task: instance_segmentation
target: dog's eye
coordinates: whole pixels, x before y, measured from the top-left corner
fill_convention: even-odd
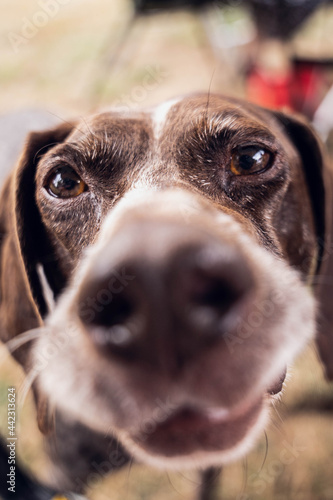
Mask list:
[[[256,146],[246,146],[244,147],[239,147],[234,150],[232,154],[230,168],[233,174],[238,175],[246,175],[258,173],[264,170],[272,164],[273,154],[263,148]]]
[[[55,197],[60,198],[68,198],[77,197],[85,191],[87,187],[83,180],[82,180],[74,170],[74,169],[69,166],[62,166],[53,171],[48,179],[45,187],[50,194]]]

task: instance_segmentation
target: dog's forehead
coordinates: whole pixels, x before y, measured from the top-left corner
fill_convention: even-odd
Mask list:
[[[224,128],[239,130],[246,129],[268,134],[275,122],[268,114],[256,107],[234,99],[227,98],[217,95],[198,94],[196,95],[172,99],[154,107],[143,110],[124,111],[112,109],[83,120],[68,140],[84,140],[93,137],[103,141],[110,139],[119,140],[133,145],[145,137],[155,141],[163,141],[166,135],[170,137],[185,130],[194,131],[199,128],[203,128],[212,135]]]
[[[125,113],[112,108],[111,110],[96,114],[82,120],[68,137],[66,142],[71,142],[76,141],[83,142],[92,139],[106,141],[111,138],[126,140],[130,139],[131,142],[136,139],[141,138],[144,134],[149,135],[151,130],[151,126],[149,114],[142,112]]]

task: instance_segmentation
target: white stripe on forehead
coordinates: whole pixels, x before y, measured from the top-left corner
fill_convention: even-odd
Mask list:
[[[154,135],[157,140],[160,136],[166,122],[167,117],[172,107],[183,99],[179,98],[174,98],[176,99],[171,99],[163,103],[154,109],[152,115]]]

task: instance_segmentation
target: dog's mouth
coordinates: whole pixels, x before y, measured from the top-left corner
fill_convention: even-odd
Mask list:
[[[216,452],[230,449],[246,436],[250,429],[254,426],[260,415],[264,404],[264,398],[260,398],[247,408],[235,415],[222,408],[209,408],[204,410],[196,408],[186,407],[180,408],[163,422],[156,425],[154,429],[136,436],[132,436],[133,441],[148,452],[154,455],[161,455],[168,457],[190,455],[198,451],[211,452]]]
[[[180,407],[164,420],[135,435],[131,435],[131,440],[151,455],[169,457],[192,455],[198,452],[222,452],[235,448],[255,428],[271,397],[281,392],[285,376],[285,372],[270,388],[265,394],[245,404],[239,406],[234,409],[217,408],[202,408],[187,406]]]

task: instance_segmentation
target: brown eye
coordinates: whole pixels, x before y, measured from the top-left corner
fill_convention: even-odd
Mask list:
[[[233,174],[238,175],[245,175],[254,174],[264,170],[271,165],[273,157],[272,153],[260,147],[256,146],[246,146],[244,147],[239,147],[234,150],[232,154],[230,168]]]
[[[74,169],[69,166],[62,166],[53,171],[51,175],[48,179],[45,187],[50,194],[55,197],[60,198],[69,198],[76,197],[83,193],[87,188],[86,184],[83,181],[74,170]]]

